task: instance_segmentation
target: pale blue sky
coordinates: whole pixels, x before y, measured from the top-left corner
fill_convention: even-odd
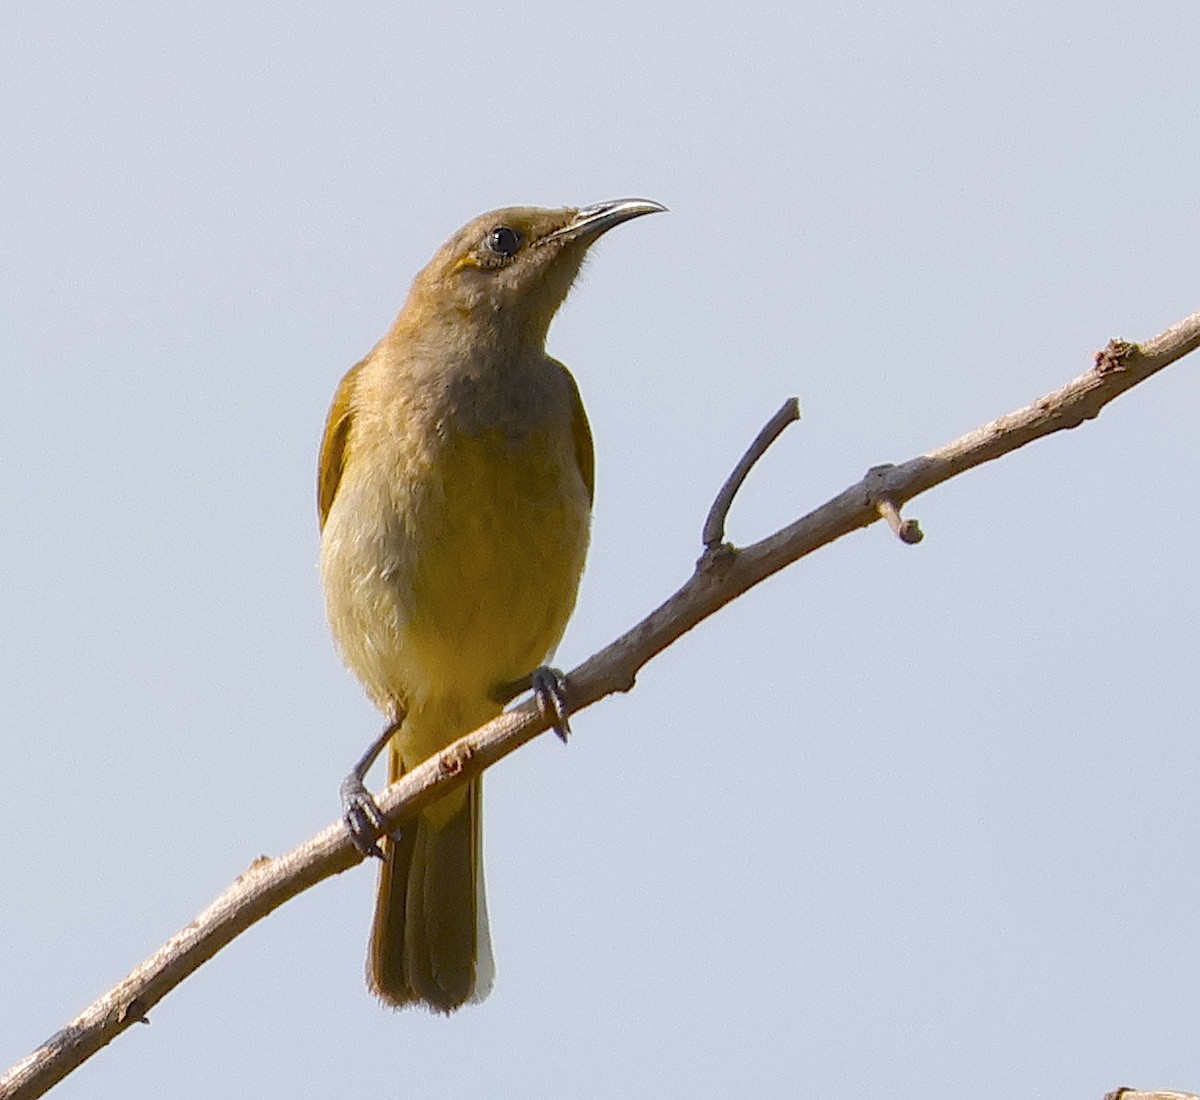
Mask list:
[[[415,272],[450,231],[480,211],[511,203],[566,205],[641,194],[672,208],[606,237],[551,332],[550,349],[576,372],[599,449],[593,553],[560,662],[576,664],[667,596],[691,570],[708,501],[761,422],[793,392],[805,411],[738,498],[730,534],[747,542],[807,511],[878,463],[910,458],[1062,384],[1110,337],[1146,338],[1199,307],[1200,13],[1194,3],[813,3],[284,6],[10,3],[0,12],[1,264],[0,663],[0,1066],[8,1066],[137,964],[262,853],[283,852],[337,816],[337,784],[379,721],[327,638],[315,564],[314,464],[324,413],[339,377],[389,325]],[[879,526],[817,553],[701,627],[645,670],[635,691],[579,715],[569,750],[545,738],[488,773],[485,835],[498,982],[488,1002],[447,1019],[380,1010],[361,983],[375,874],[362,868],[305,894],[236,943],[56,1091],[61,1098],[261,1096],[685,1096],[1096,1097],[1119,1084],[1200,1089],[1197,670],[1196,463],[1200,361],[1183,361],[1086,425],[970,474],[913,503],[927,540],[906,549]]]

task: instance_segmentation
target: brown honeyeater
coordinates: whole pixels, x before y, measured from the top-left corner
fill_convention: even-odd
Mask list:
[[[573,608],[588,543],[593,484],[592,437],[576,385],[566,368],[545,352],[546,331],[574,281],[588,248],[610,227],[665,208],[648,200],[624,199],[577,209],[506,208],[480,216],[455,233],[417,276],[404,306],[386,335],[340,382],[327,419],[318,472],[321,571],[329,623],[341,654],[389,723],[343,786],[349,827],[366,851],[381,819],[362,782],[367,770],[386,747],[391,782],[501,711],[507,685],[554,686],[540,666],[556,648]],[[434,803],[382,843],[382,866],[368,961],[368,985],[384,1002],[448,1012],[488,994],[493,975],[481,860],[481,781],[476,779]]]

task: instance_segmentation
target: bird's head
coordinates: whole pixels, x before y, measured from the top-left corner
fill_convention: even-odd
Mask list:
[[[633,218],[667,209],[658,203],[642,199],[620,199],[577,209],[505,208],[479,216],[455,233],[439,250],[415,280],[406,311],[417,324],[432,321],[431,310],[453,324],[528,343],[544,341],[551,320],[568,293],[589,247],[606,231]]]

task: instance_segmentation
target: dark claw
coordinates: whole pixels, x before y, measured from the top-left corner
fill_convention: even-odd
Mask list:
[[[531,685],[540,713],[551,720],[551,727],[562,742],[566,745],[570,733],[569,712],[566,700],[566,678],[561,671],[549,666],[542,666],[534,670],[531,676]]]
[[[383,853],[376,839],[387,830],[386,821],[376,802],[365,787],[365,778],[369,770],[404,721],[404,715],[401,711],[373,742],[341,785],[340,792],[344,820],[354,846],[365,856],[383,857]]]
[[[343,782],[340,791],[344,820],[354,846],[365,856],[383,858],[383,853],[376,839],[386,828],[386,821],[374,800],[359,777],[352,773]]]

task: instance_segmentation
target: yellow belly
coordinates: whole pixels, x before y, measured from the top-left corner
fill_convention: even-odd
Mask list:
[[[589,507],[587,492],[566,440],[542,431],[525,435],[519,447],[502,431],[442,440],[433,452],[406,447],[388,463],[363,463],[363,469],[390,469],[389,478],[356,477],[349,468],[323,532],[322,563],[330,621],[346,661],[384,712],[407,711],[411,719],[401,742],[407,765],[424,758],[499,710],[492,696],[497,686],[523,677],[548,657],[560,639],[573,607],[587,546]]]

